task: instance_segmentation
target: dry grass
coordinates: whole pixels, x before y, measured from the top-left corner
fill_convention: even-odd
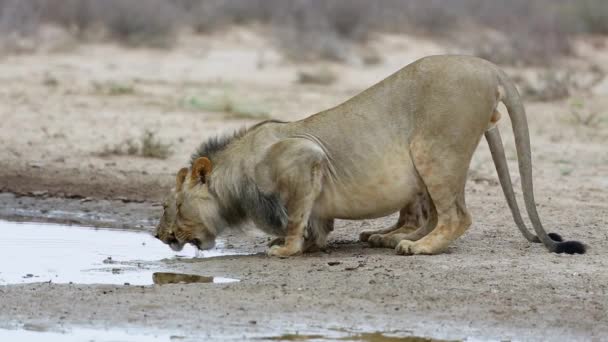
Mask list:
[[[605,35],[608,34],[608,4],[603,0],[578,0],[568,9],[575,14],[571,16],[579,19],[572,24],[578,25],[578,29],[582,32],[594,34],[601,34]]]
[[[179,107],[189,110],[199,112],[209,112],[222,113],[226,119],[270,119],[269,111],[265,108],[259,105],[242,100],[239,96],[228,91],[225,91],[221,94],[217,95],[195,96],[189,96],[183,99],[179,103]]]
[[[147,158],[167,159],[171,154],[171,145],[164,143],[157,138],[155,132],[146,130],[137,142],[132,139],[128,139],[120,143],[113,146],[106,146],[97,154],[102,157],[116,155],[120,156],[122,155],[139,156]]]
[[[584,101],[579,99],[580,100],[573,100],[570,104],[570,116],[569,121],[578,126],[583,126],[593,128],[598,126],[600,122],[600,111],[595,111],[588,108]]]
[[[327,67],[324,66],[313,69],[307,70],[302,70],[298,72],[298,83],[303,84],[328,85],[335,83],[337,79],[337,75],[330,69]]]
[[[527,99],[535,101],[541,101],[545,102],[558,100],[569,97],[574,89],[572,74],[568,72],[559,73],[554,70],[546,70],[541,73],[536,81],[532,82],[526,79],[516,78],[516,81],[519,85],[523,96]]]
[[[152,158],[165,159],[171,154],[170,144],[166,144],[162,142],[156,137],[154,132],[150,131],[145,131],[141,139],[141,143],[140,150],[141,156],[148,158]]]
[[[189,28],[197,32],[208,32],[234,25],[260,23],[269,27],[278,44],[290,58],[304,60],[317,58],[339,61],[347,61],[352,53],[352,45],[364,42],[376,32],[402,32],[452,37],[465,34],[466,39],[460,39],[461,43],[474,53],[496,62],[512,64],[544,64],[551,58],[571,53],[570,37],[581,33],[608,34],[608,7],[604,0],[510,0],[418,0],[412,1],[390,0],[369,1],[363,0],[303,0],[295,1],[273,0],[50,0],[0,0],[0,36],[14,34],[22,36],[35,35],[43,23],[51,23],[62,26],[81,38],[88,37],[88,31],[102,31],[106,37],[129,45],[163,47],[171,46],[177,29]]]
[[[92,85],[94,91],[99,94],[109,96],[113,96],[132,95],[136,92],[135,88],[132,84],[117,82],[93,82]]]

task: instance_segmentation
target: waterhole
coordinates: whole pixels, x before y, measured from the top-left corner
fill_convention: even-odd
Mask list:
[[[164,272],[155,272],[152,277],[154,284],[160,285],[175,284],[207,283],[225,283],[238,281],[235,279],[221,277],[205,276],[198,275],[178,273]]]
[[[129,231],[34,223],[21,223],[0,221],[0,285],[39,282],[91,284],[112,284],[149,285],[155,283],[152,275],[156,272],[162,272],[166,270],[161,260],[166,259],[190,257],[197,255],[194,247],[186,246],[181,252],[175,252],[149,234]],[[218,240],[218,248],[203,252],[201,257],[210,257],[241,253],[234,250],[226,250],[222,248],[222,242]],[[211,282],[228,282],[237,280],[207,275],[199,279],[207,279]],[[196,275],[184,275],[180,282],[178,274],[174,274],[174,281],[184,283],[196,279]],[[165,284],[169,281],[170,276],[164,276]]]
[[[180,336],[160,333],[114,330],[101,330],[82,328],[76,328],[63,331],[47,331],[25,327],[25,329],[0,329],[0,341],[25,341],[56,342],[79,342],[84,341],[107,342],[129,341],[130,342],[165,341],[173,341],[180,340]]]
[[[357,341],[366,342],[449,342],[446,340],[441,340],[430,338],[411,336],[399,336],[392,333],[375,332],[371,333],[348,333],[347,331],[343,331],[337,334],[334,331],[334,336],[310,334],[311,335],[301,334],[286,334],[275,336],[259,338],[259,340],[270,341],[295,341],[318,342],[341,341],[349,341],[353,342]]]
[[[0,341],[35,341],[52,342],[59,341],[63,342],[78,341],[112,342],[123,341],[135,342],[140,341],[181,341],[185,342],[210,340],[235,341],[249,340],[254,341],[287,341],[324,342],[338,341],[363,342],[448,342],[444,340],[411,336],[399,336],[392,333],[384,333],[380,332],[366,333],[333,332],[328,334],[285,334],[265,337],[241,335],[237,337],[232,334],[207,337],[178,333],[148,331],[144,329],[127,330],[78,328],[73,328],[62,331],[50,331],[42,327],[23,326],[17,329],[0,329]],[[468,341],[478,341],[466,339]]]

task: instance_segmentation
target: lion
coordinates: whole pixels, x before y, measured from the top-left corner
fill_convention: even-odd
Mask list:
[[[177,194],[181,192],[183,180],[186,176],[188,172],[188,168],[183,168],[178,171],[176,177],[178,185],[170,190],[163,200],[162,204],[163,208],[163,212],[154,233],[154,237],[169,245],[172,250],[177,251],[181,251],[188,241],[200,249],[203,247],[200,243],[192,243],[193,240],[188,238],[186,232],[182,230],[175,229],[175,222],[177,214]],[[226,144],[247,132],[247,130],[241,129],[231,136],[215,137],[200,145],[191,158],[191,164],[200,157],[204,155],[208,155],[224,148]],[[316,242],[310,234],[305,239],[305,252],[311,252],[324,249],[325,245]],[[278,237],[267,245],[272,246],[280,244],[284,242],[284,237]],[[324,229],[328,231],[333,231],[333,220],[325,223]],[[273,122],[278,123],[282,121],[268,120],[255,125],[252,129],[260,125]]]
[[[586,246],[579,241],[563,241],[558,234],[547,234],[540,221],[533,193],[530,142],[525,111],[515,85],[496,65],[482,59],[468,56],[444,55],[426,57],[412,63],[340,105],[295,122],[265,122],[217,143],[208,144],[206,150],[192,162],[191,167],[178,172],[175,189],[176,211],[173,232],[179,244],[191,243],[200,249],[213,248],[216,237],[226,230],[250,222],[266,232],[283,238],[282,243],[271,246],[267,255],[282,257],[298,255],[306,250],[308,240],[323,248],[336,219],[372,219],[399,212],[398,222],[389,228],[361,234],[361,240],[367,240],[373,245],[394,248],[399,255],[440,254],[470,227],[472,220],[466,206],[464,189],[472,156],[483,134],[488,142],[504,194],[516,224],[527,240],[542,243],[551,253],[584,253]],[[498,129],[495,124],[501,118],[496,106],[501,102],[506,106],[513,127],[525,205],[536,235],[527,230],[517,206]]]
[[[200,250],[203,249],[201,243],[194,239],[188,238],[187,232],[181,229],[175,229],[175,223],[177,212],[177,193],[181,191],[181,188],[172,188],[162,202],[163,212],[154,233],[154,237],[160,240],[164,243],[170,246],[173,251],[181,251],[189,240],[194,245]],[[324,250],[325,245],[319,244],[314,239],[306,238],[304,252],[311,252]],[[279,237],[269,242],[269,246],[277,245],[284,242],[284,237]],[[188,171],[188,168],[181,168],[176,177],[179,179],[183,179]],[[333,219],[324,228],[329,232],[333,230]]]

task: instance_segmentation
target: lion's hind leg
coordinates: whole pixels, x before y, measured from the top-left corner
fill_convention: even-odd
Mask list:
[[[360,242],[367,242],[371,236],[378,235],[380,236],[390,234],[394,232],[403,228],[406,222],[408,213],[408,207],[404,207],[399,213],[399,217],[397,222],[393,225],[387,228],[380,229],[376,230],[367,230],[360,233],[359,238]]]
[[[394,248],[397,244],[400,241],[411,234],[419,228],[416,227],[408,226],[404,226],[388,233],[382,234],[377,234],[370,236],[368,242],[371,247],[382,248]]]
[[[464,189],[468,167],[475,145],[465,146],[465,150],[452,151],[447,146],[441,149],[442,153],[436,153],[439,146],[420,140],[413,140],[411,147],[411,151],[416,168],[427,189],[437,214],[436,225],[428,225],[429,230],[434,226],[428,234],[416,241],[407,238],[402,240],[396,245],[397,254],[436,254],[445,251],[450,243],[463,234],[471,224],[471,217],[467,210],[465,202]]]
[[[429,224],[429,220],[433,215],[434,208],[427,192],[425,191],[419,193],[414,201],[400,211],[398,223],[399,227],[390,231],[391,232],[377,234],[370,236],[369,241],[370,245],[374,247],[382,247],[393,248],[403,239],[417,240],[429,233],[432,228],[428,228]]]

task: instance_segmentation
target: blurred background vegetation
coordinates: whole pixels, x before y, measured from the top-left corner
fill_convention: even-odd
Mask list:
[[[550,63],[556,57],[567,56],[572,53],[572,40],[575,36],[608,34],[608,2],[604,0],[426,0],[411,1],[389,0],[185,0],[0,0],[0,47],[4,53],[15,53],[20,51],[19,41],[24,38],[35,39],[45,24],[63,28],[80,41],[109,40],[130,46],[141,46],[159,48],[171,48],[179,31],[186,30],[199,34],[207,34],[234,25],[260,26],[268,29],[277,45],[286,56],[295,60],[321,59],[339,62],[347,60],[353,45],[366,43],[376,33],[404,33],[430,36],[434,38],[445,39],[462,47],[465,51],[502,64],[517,65],[534,65]]]

